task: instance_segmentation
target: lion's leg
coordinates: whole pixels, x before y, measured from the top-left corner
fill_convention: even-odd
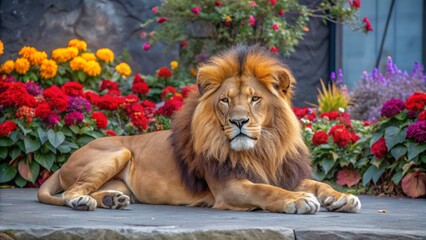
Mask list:
[[[215,198],[215,204],[213,208],[237,210],[243,210],[262,209],[266,211],[274,212],[300,214],[312,214],[317,212],[320,208],[320,204],[314,195],[310,193],[294,192],[285,190],[277,187],[265,184],[256,184],[244,179],[232,179],[227,181],[221,180],[209,180],[208,183],[211,190]]]
[[[123,181],[119,180],[111,180],[106,183],[98,190],[90,194],[91,197],[97,201],[97,207],[112,209],[124,209],[130,204],[131,200],[129,196],[132,196],[131,190],[128,187]]]
[[[330,186],[328,184],[312,180],[305,179],[297,186],[295,190],[298,191],[308,192],[314,194],[318,199],[323,207],[325,207],[328,211],[349,212],[358,212],[361,208],[361,203],[358,197],[348,193],[341,193],[335,190]]]
[[[131,154],[129,150],[125,148],[120,149],[116,149],[112,151],[101,151],[94,149],[87,150],[86,153],[88,164],[84,167],[75,183],[68,188],[62,195],[65,204],[77,210],[94,210],[97,206],[97,200],[90,196],[89,195],[97,190],[108,181],[119,173],[124,168],[131,158]]]

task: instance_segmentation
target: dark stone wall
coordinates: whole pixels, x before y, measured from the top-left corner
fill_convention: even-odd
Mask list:
[[[134,72],[140,72],[146,74],[150,74],[160,67],[167,65],[178,56],[177,48],[166,50],[164,45],[157,44],[149,51],[144,51],[142,47],[144,41],[140,36],[142,31],[140,27],[141,23],[154,16],[151,9],[160,4],[160,0],[26,0],[1,0],[0,5],[0,39],[5,43],[5,52],[0,58],[0,64],[8,59],[17,57],[17,53],[23,45],[31,45],[50,54],[54,48],[65,47],[70,39],[77,38],[85,40],[92,51],[105,47],[112,49],[118,56],[127,51],[130,57],[128,61]],[[299,45],[296,52],[289,58],[285,60],[293,71],[298,81],[296,92],[295,105],[304,106],[308,102],[315,102],[317,88],[319,84],[319,78],[327,78],[328,56],[328,28],[318,21],[311,21],[309,25],[310,31],[306,33],[305,39]]]

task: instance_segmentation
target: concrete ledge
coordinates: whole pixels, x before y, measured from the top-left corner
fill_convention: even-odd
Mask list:
[[[426,199],[386,198],[380,198],[372,196],[360,196],[363,207],[360,213],[355,214],[335,213],[322,210],[314,215],[293,215],[269,213],[260,211],[252,212],[242,212],[226,211],[204,208],[199,208],[137,204],[131,205],[125,210],[119,210],[97,209],[91,212],[85,212],[75,211],[67,207],[60,207],[41,204],[36,201],[36,189],[0,189],[0,239],[142,239],[271,239],[404,239],[426,239]],[[378,213],[385,208],[388,213]]]

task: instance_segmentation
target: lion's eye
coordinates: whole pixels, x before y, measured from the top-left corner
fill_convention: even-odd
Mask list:
[[[256,96],[253,96],[251,100],[252,102],[256,102],[260,100],[260,97]]]
[[[229,101],[229,99],[227,98],[223,98],[219,100],[224,103],[228,103]]]

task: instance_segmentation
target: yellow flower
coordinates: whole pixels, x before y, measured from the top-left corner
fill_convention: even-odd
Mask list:
[[[52,51],[52,58],[58,62],[62,63],[70,60],[77,56],[79,51],[76,47],[70,47],[66,48],[59,48]]]
[[[44,59],[40,67],[40,76],[45,79],[50,79],[56,76],[58,67],[55,61],[53,60]]]
[[[14,69],[15,68],[15,64],[13,60],[7,60],[7,61],[3,63],[2,67],[0,68],[0,72],[2,72],[6,74],[10,74]]]
[[[99,63],[93,60],[89,61],[88,61],[84,67],[84,72],[90,76],[96,76],[100,74],[101,72],[101,67]]]
[[[120,73],[123,77],[127,77],[130,76],[130,75],[132,71],[130,67],[127,63],[121,62],[123,63],[118,64],[115,68],[119,74]]]
[[[233,19],[229,16],[226,16],[225,18],[225,22],[231,22],[232,20]]]
[[[179,65],[180,64],[176,61],[172,61],[170,64],[172,70],[175,70]]]
[[[197,70],[195,68],[191,68],[190,74],[192,75],[190,76],[196,77],[197,73]]]
[[[75,47],[80,50],[82,51],[86,51],[87,49],[87,43],[85,41],[77,39],[73,39],[69,41],[68,46],[69,47]]]
[[[4,52],[4,45],[2,41],[0,39],[0,54],[1,56]]]
[[[94,60],[94,61],[98,59],[96,58],[95,54],[91,53],[87,53],[89,52],[85,53],[82,53],[81,56],[83,58],[87,61]]]
[[[28,59],[32,65],[40,65],[43,61],[43,60],[47,59],[47,53],[43,51],[36,51],[31,55],[30,55]]]
[[[23,75],[26,74],[30,67],[30,62],[25,58],[18,58],[15,62],[15,68],[16,72]]]
[[[97,58],[103,61],[108,62],[113,62],[114,58],[114,54],[110,49],[106,48],[101,48],[103,49],[99,49],[96,53]]]
[[[83,70],[85,65],[86,65],[87,61],[82,57],[78,56],[74,58],[70,61],[70,68],[74,71]]]
[[[29,59],[37,50],[36,48],[27,46],[23,46],[19,52],[19,54],[21,57]]]

